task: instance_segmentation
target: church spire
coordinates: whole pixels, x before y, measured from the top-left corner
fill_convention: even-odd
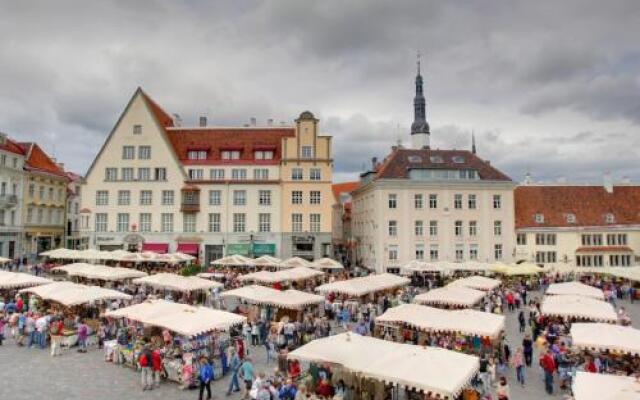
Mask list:
[[[413,147],[418,149],[425,148],[429,148],[429,137],[430,133],[429,129],[429,125],[426,120],[426,102],[423,91],[423,79],[421,75],[421,63],[420,54],[418,51],[417,58],[417,74],[415,80],[414,112],[414,120],[411,127],[411,131]]]

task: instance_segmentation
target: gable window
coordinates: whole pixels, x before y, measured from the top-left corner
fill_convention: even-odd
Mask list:
[[[106,168],[105,171],[105,180],[108,181],[116,181],[118,173],[117,172],[117,168]]]
[[[138,158],[141,159],[151,159],[151,146],[145,145],[143,146],[139,146],[138,149]]]
[[[301,149],[301,157],[304,158],[312,158],[312,147],[310,146],[302,146]]]
[[[108,191],[104,190],[100,190],[96,192],[96,205],[100,206],[104,205],[108,205]]]
[[[126,160],[130,160],[135,158],[135,147],[133,146],[123,146],[122,153],[122,159]]]
[[[139,135],[137,134],[142,134],[142,125],[138,124],[134,124],[136,125],[133,125],[133,130],[132,128],[133,134]]]

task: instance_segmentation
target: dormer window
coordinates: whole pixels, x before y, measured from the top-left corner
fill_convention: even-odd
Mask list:
[[[236,160],[240,159],[240,151],[236,150],[223,150],[221,153],[221,158],[224,160]]]
[[[457,164],[463,164],[465,161],[464,157],[460,156],[453,156],[452,159],[453,162]]]
[[[140,135],[138,134],[142,134],[142,125],[138,124],[134,125],[133,126],[133,134]]]
[[[444,162],[442,158],[443,157],[437,156],[431,156],[430,159],[431,163],[438,164],[440,164]]]
[[[536,213],[534,216],[534,219],[536,223],[540,224],[544,223],[544,215],[540,213]]]
[[[203,160],[207,158],[207,151],[205,150],[189,150],[187,154],[187,158],[190,160]]]
[[[570,214],[566,214],[566,222],[570,224],[574,224],[576,220],[575,214],[569,213]]]
[[[273,151],[271,150],[260,150],[254,152],[254,158],[257,160],[272,160],[273,158]]]
[[[615,218],[613,214],[612,213],[608,213],[606,214],[605,215],[605,221],[606,223],[611,224],[615,223]]]
[[[420,163],[422,162],[422,158],[420,156],[414,155],[409,155],[407,158],[410,163]]]

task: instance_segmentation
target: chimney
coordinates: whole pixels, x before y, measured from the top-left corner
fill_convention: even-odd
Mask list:
[[[274,120],[273,118],[269,118],[267,121],[267,125],[270,127],[273,126]]]
[[[206,127],[207,125],[207,117],[205,116],[200,116],[199,119],[199,126],[202,127]]]
[[[252,126],[256,126],[257,122],[256,118],[255,117],[251,117],[250,120],[250,125]]]
[[[377,163],[377,157],[372,157],[371,162],[372,168],[371,166],[372,170],[375,170]]]
[[[613,183],[610,172],[606,171],[604,174],[603,179],[603,186],[605,190],[609,193],[613,193]]]

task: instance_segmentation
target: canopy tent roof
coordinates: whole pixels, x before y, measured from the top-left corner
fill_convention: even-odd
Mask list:
[[[307,267],[312,267],[312,263],[302,258],[298,257],[292,257],[290,258],[285,260],[281,263],[281,267],[284,268],[289,268],[302,267],[300,266]]]
[[[544,297],[541,307],[541,311],[543,315],[563,317],[571,317],[604,322],[617,322],[617,317],[616,312],[611,304],[604,301],[582,296],[570,295],[553,295]]]
[[[451,272],[460,271],[467,271],[488,272],[492,272],[492,264],[475,261],[457,262],[440,261],[435,264],[440,266],[446,270]]]
[[[210,262],[211,265],[230,266],[253,266],[254,264],[253,259],[248,258],[241,255],[236,254],[230,255]]]
[[[529,263],[515,264],[508,264],[498,263],[491,266],[491,271],[495,272],[495,273],[508,276],[535,275],[544,271],[543,269],[534,264]]]
[[[0,257],[0,264],[2,264],[7,263],[12,261],[11,259],[3,257]]]
[[[197,277],[185,277],[180,275],[168,273],[162,273],[136,279],[132,281],[134,284],[145,285],[160,289],[173,290],[183,292],[189,292],[197,290],[205,290],[217,287],[224,287],[221,283]]]
[[[362,376],[419,390],[427,393],[438,394],[443,397],[454,398],[467,386],[479,369],[479,361],[477,357],[440,348],[426,347],[397,343],[350,333],[344,333],[312,341],[288,354],[289,358],[312,362],[337,364],[346,370]]]
[[[444,268],[434,263],[429,263],[419,260],[413,260],[401,267],[401,269],[406,275],[406,273],[410,274],[414,272],[444,272]]]
[[[611,275],[633,281],[640,282],[640,267],[612,267],[611,270]]]
[[[59,249],[54,249],[40,253],[41,256],[45,256],[54,259],[71,259],[75,255],[77,251],[64,248],[57,248]]]
[[[421,330],[440,332],[454,332],[469,335],[487,336],[495,339],[505,329],[505,316],[468,309],[458,310],[444,310],[416,304],[403,304],[389,309],[383,314],[376,318],[376,323],[380,322],[385,323],[403,323],[414,327]]]
[[[128,268],[112,267],[82,263],[75,263],[57,267],[51,269],[54,271],[61,271],[65,272],[70,276],[78,276],[90,279],[94,279],[108,281],[119,281],[147,276],[147,273],[133,269]]]
[[[378,274],[329,283],[316,287],[315,291],[322,293],[339,293],[356,297],[363,296],[368,294],[400,287],[410,284],[410,279],[387,273],[382,274]]]
[[[460,286],[478,290],[489,291],[495,289],[501,285],[501,280],[480,276],[471,276],[469,277],[461,278],[452,282],[447,286]]]
[[[202,273],[198,273],[197,276],[204,279],[219,279],[224,278],[225,275],[223,273],[217,272],[204,272]]]
[[[21,293],[26,292],[35,294],[44,300],[50,300],[67,306],[71,306],[90,303],[98,301],[113,300],[119,299],[122,300],[131,300],[131,296],[115,290],[107,289],[96,286],[89,286],[77,284],[69,282],[56,282],[48,284],[20,290]]]
[[[40,277],[25,273],[12,272],[6,271],[0,271],[0,289],[21,288],[41,285],[48,284],[52,283],[52,280]]]
[[[640,355],[640,330],[630,327],[601,323],[573,323],[570,331],[573,345],[581,349],[593,349],[601,351],[623,352],[636,355]]]
[[[293,290],[280,291],[272,288],[256,285],[251,285],[228,291],[223,292],[221,295],[223,298],[230,297],[238,298],[252,304],[273,306],[278,308],[293,309],[301,309],[311,305],[319,304],[324,302],[324,297],[301,291]]]
[[[313,269],[305,267],[298,267],[294,268],[282,270],[275,272],[263,271],[259,271],[240,276],[238,279],[241,281],[249,281],[270,284],[280,282],[286,282],[304,280],[313,278],[324,275],[323,272]]]
[[[180,263],[194,260],[195,257],[181,253],[172,253],[160,254],[153,252],[130,252],[122,250],[106,251],[100,251],[95,249],[75,250],[63,248],[42,252],[40,255],[55,259],[86,260],[96,260],[94,261],[105,260],[133,262],[173,263]]]
[[[547,295],[574,295],[588,297],[597,299],[602,300],[604,299],[604,294],[602,290],[579,282],[572,281],[572,282],[555,283],[550,285],[546,292]]]
[[[343,265],[337,261],[333,259],[325,257],[314,261],[311,265],[312,269],[313,268],[328,270],[340,270],[345,269]]]
[[[445,286],[447,287],[437,288],[416,296],[413,302],[420,304],[436,304],[456,306],[470,308],[482,300],[486,294],[485,292],[461,286]]]
[[[253,260],[253,265],[263,267],[281,268],[282,260],[279,259],[275,257],[268,255],[263,255]]]
[[[605,374],[597,374],[578,371],[572,387],[575,400],[636,400],[640,399],[640,382],[634,377]]]
[[[163,300],[150,300],[142,303],[112,311],[106,312],[104,316],[119,318],[126,318],[146,324],[160,327],[190,337],[213,331],[227,331],[230,327],[246,322],[246,317],[232,313],[200,306],[196,307],[184,304],[171,302]]]

